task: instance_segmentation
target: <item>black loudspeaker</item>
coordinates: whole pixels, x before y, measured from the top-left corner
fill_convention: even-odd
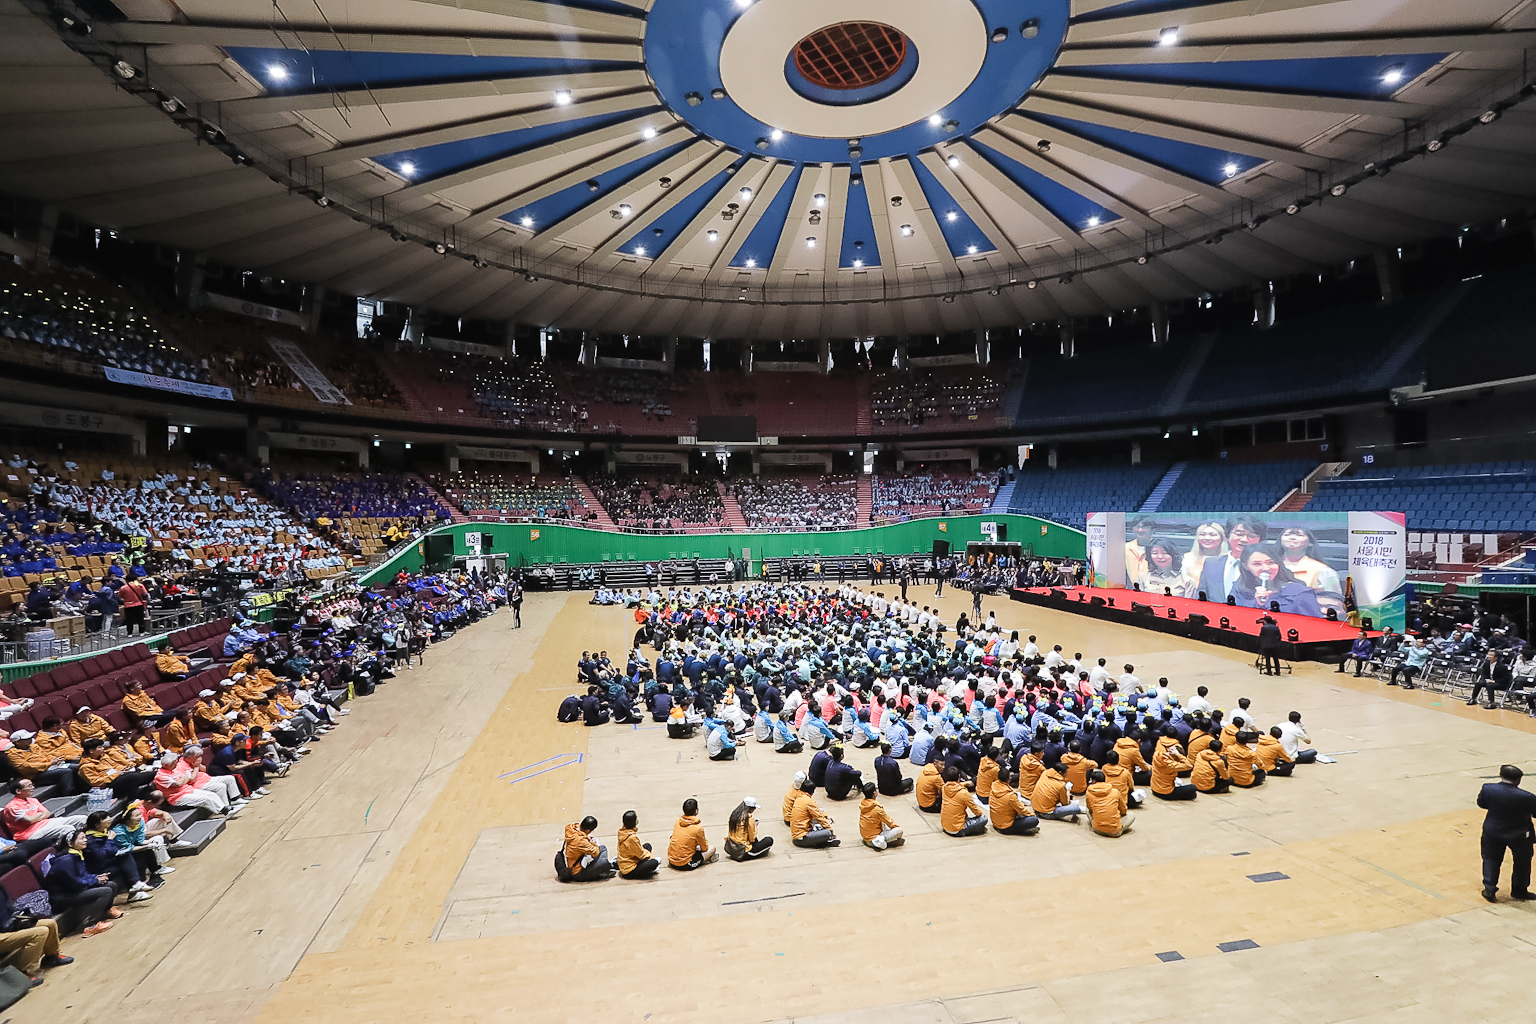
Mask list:
[[[1327,610],[1326,617],[1328,621],[1338,621],[1337,609],[1331,607]]]
[[[1361,623],[1363,628],[1367,630],[1374,630],[1373,621],[1371,617],[1364,617]]]
[[[1141,591],[1141,586],[1139,582],[1135,582],[1137,583],[1133,583],[1133,590],[1137,591]]]
[[[1167,617],[1172,620],[1177,620],[1177,613],[1175,608],[1169,607],[1167,610]]]
[[[1104,598],[1097,596],[1093,596],[1090,602],[1092,606],[1099,607],[1103,607],[1107,604]]]
[[[1115,607],[1115,599],[1112,597],[1107,599],[1108,606],[1112,608]]]
[[[1299,641],[1299,631],[1294,628],[1288,629],[1287,640],[1293,644]]]
[[[1272,600],[1270,603],[1269,610],[1272,612],[1280,612],[1281,610],[1279,602]]]
[[[935,539],[932,544],[932,556],[940,558],[948,556],[950,549],[950,544],[947,540],[939,539]]]
[[[1186,619],[1187,623],[1193,626],[1207,626],[1209,623],[1209,617],[1196,613],[1192,613]]]
[[[1229,606],[1236,606],[1235,596],[1229,595],[1226,599],[1225,603]]]
[[[1220,620],[1220,628],[1225,629],[1233,629],[1229,618],[1224,616]]]
[[[1208,599],[1207,592],[1201,590],[1198,594],[1198,600],[1205,603]]]
[[[1007,524],[1004,522],[997,522],[996,542],[1005,542],[1007,539]]]
[[[1134,601],[1132,601],[1131,606],[1133,613],[1146,615],[1150,616],[1155,614],[1153,608],[1149,605]]]
[[[1165,586],[1164,591],[1164,595],[1169,597],[1173,596],[1172,594],[1171,587]]]
[[[1050,597],[1054,599],[1063,600],[1067,600],[1067,595],[1065,591],[1053,587],[1050,591]]]

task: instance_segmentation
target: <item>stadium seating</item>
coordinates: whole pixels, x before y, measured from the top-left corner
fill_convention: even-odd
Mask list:
[[[1509,461],[1393,468],[1365,466],[1356,475],[1322,482],[1307,509],[1311,511],[1380,510],[1405,512],[1408,530],[1491,532],[1536,531],[1536,461]]]
[[[1052,470],[1028,468],[1018,474],[1009,502],[1009,511],[1036,516],[1082,528],[1089,513],[1097,511],[1135,511],[1169,467],[1163,464],[1133,466],[1102,466]]]
[[[877,474],[873,481],[872,517],[876,524],[929,515],[982,511],[989,506],[996,491],[996,473],[982,471],[967,473],[948,473],[940,471],[919,470],[900,474]]]
[[[1193,462],[1187,466],[1159,505],[1157,511],[1264,511],[1272,508],[1318,464],[1311,460],[1287,460],[1267,463],[1236,464],[1223,461]]]
[[[747,526],[754,530],[783,531],[833,529],[850,529],[855,526],[857,514],[856,479],[847,475],[839,477],[825,476],[794,476],[750,478],[733,481],[730,490],[740,507]]]
[[[466,514],[507,517],[585,520],[589,511],[575,482],[570,477],[534,476],[524,471],[471,470],[453,474],[434,475],[429,479]]]

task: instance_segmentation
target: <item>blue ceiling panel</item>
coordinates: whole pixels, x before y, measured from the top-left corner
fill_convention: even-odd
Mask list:
[[[1206,183],[1219,185],[1229,178],[1245,173],[1266,161],[1260,158],[1147,134],[1060,117],[1030,112],[1028,116],[1039,122],[1096,142]]]
[[[1252,90],[1297,94],[1371,98],[1389,97],[1446,57],[1445,53],[1378,56],[1321,57],[1301,59],[1076,66],[1056,72],[1065,75],[1086,75],[1124,80],[1160,82],[1194,86],[1220,86]]]
[[[972,142],[973,147],[986,159],[1059,219],[1081,231],[1120,219],[1119,215],[1063,185],[992,148],[978,142]]]
[[[673,241],[712,200],[732,177],[748,160],[743,156],[728,168],[718,173],[693,191],[641,230],[620,247],[624,253],[645,257],[653,257]]]
[[[496,159],[539,147],[553,141],[571,138],[619,123],[643,113],[660,109],[654,106],[642,111],[632,110],[593,116],[401,151],[377,156],[374,160],[415,181],[428,180]],[[414,169],[409,174],[403,168],[408,162]]]
[[[769,204],[768,208],[733,257],[729,265],[735,268],[748,268],[750,259],[752,267],[765,268],[770,265],[791,207],[803,169],[802,165],[797,165]]]
[[[575,213],[592,203],[601,201],[605,196],[631,179],[686,148],[691,142],[685,141],[646,155],[610,171],[594,176],[599,185],[595,191],[587,182],[579,182],[549,196],[503,215],[499,219],[538,231]],[[531,218],[531,224],[522,224],[524,217]]]
[[[1071,19],[1075,23],[1100,21],[1118,18],[1195,8],[1227,1],[1225,0],[1125,0],[1120,4]]]
[[[859,269],[881,266],[881,258],[874,232],[873,220],[866,188],[861,184],[855,185],[850,182],[845,209],[839,261],[840,269]],[[853,165],[852,174],[862,176],[859,165]]]
[[[952,255],[959,256],[995,251],[996,247],[982,232],[957,201],[918,159],[909,161]]]
[[[530,76],[634,68],[642,66],[636,62],[575,60],[556,57],[510,57],[329,50],[298,50],[279,48],[229,46],[224,50],[251,75],[261,81],[270,94],[297,93],[370,87]]]

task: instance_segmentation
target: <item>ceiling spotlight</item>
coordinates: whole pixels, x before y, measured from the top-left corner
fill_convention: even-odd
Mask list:
[[[61,28],[69,31],[73,34],[80,36],[89,36],[93,30],[90,23],[69,14],[61,12],[55,15]]]
[[[685,100],[689,106],[698,106],[702,104],[702,95],[697,91],[685,93]]]
[[[1401,65],[1395,65],[1386,69],[1381,76],[1381,80],[1385,85],[1394,86],[1401,83],[1405,76],[1405,68]]]
[[[912,236],[914,232],[913,227],[909,224],[904,224],[900,226],[900,232],[902,236],[907,237]]]
[[[1179,40],[1179,31],[1178,27],[1166,27],[1161,30],[1158,37],[1158,42],[1160,46],[1172,46],[1177,44]]]
[[[124,60],[118,60],[112,65],[113,70],[118,76],[124,80],[131,80],[139,73],[136,67]]]
[[[1051,148],[1051,142],[1045,139],[1041,139],[1036,142],[1036,149],[1041,153],[1048,153]]]
[[[890,198],[890,204],[892,208],[900,208],[903,204],[904,200],[902,196],[897,195]]]
[[[1437,152],[1444,147],[1445,143],[1443,139],[1437,138],[1429,142],[1426,147],[1427,151],[1432,153]]]
[[[1224,238],[1224,233],[1218,232],[1205,240],[1205,244],[1212,246],[1221,244]]]
[[[761,137],[755,140],[755,147],[761,151],[766,151],[771,144],[770,140],[766,137]]]
[[[530,215],[524,215],[520,221],[522,227],[531,229],[535,223],[534,218]]]
[[[664,229],[659,227],[655,228],[654,227],[652,232],[655,237],[662,237],[664,233]]]
[[[532,271],[524,271],[524,280],[529,283],[537,282],[538,278]]]
[[[316,205],[323,208],[328,207],[331,203],[329,197],[323,194],[317,194],[312,198]]]
[[[280,63],[274,63],[268,65],[266,69],[268,75],[272,80],[280,82],[286,80],[289,76],[289,71],[287,67]]]
[[[1088,218],[1087,223],[1089,227],[1095,227],[1099,226],[1101,219],[1099,215],[1093,215]]]
[[[827,198],[825,194],[818,193],[813,196],[813,200],[816,206],[823,207],[826,205]]]
[[[850,175],[849,181],[849,185],[856,188],[862,186],[862,176],[858,174]]]
[[[1330,191],[1333,196],[1339,197],[1345,194],[1348,188],[1348,185],[1344,183],[1339,183],[1332,187]]]
[[[742,187],[739,191],[739,196],[744,200],[750,200],[753,196],[753,190],[749,187]]]
[[[1498,110],[1490,109],[1479,115],[1478,120],[1483,124],[1490,124],[1500,116]]]
[[[974,255],[978,253],[978,246],[972,244],[967,247],[967,254]]]
[[[399,242],[405,241],[407,236],[400,232],[398,228],[391,226],[389,229],[389,233],[392,240]]]
[[[757,261],[753,258],[750,257],[745,260],[745,266],[749,269],[757,267]]]
[[[489,263],[478,256],[472,256],[471,259],[473,267],[477,269],[485,269],[489,267]]]
[[[157,103],[166,113],[173,115],[186,109],[185,105],[176,97],[163,93],[156,93]]]
[[[808,212],[808,222],[812,225],[819,225],[822,221],[822,216],[820,212],[814,209]]]
[[[672,178],[664,176],[659,179],[658,183],[662,189],[669,189],[672,184]]]
[[[782,130],[775,128],[770,131],[769,137],[771,141],[776,142],[783,140],[784,133]]]
[[[1000,294],[1000,289],[998,286],[994,286],[988,290],[988,294],[992,296],[996,296]]]
[[[805,240],[807,248],[814,248],[816,243],[816,238],[813,236],[808,236]]]
[[[1062,275],[1060,279],[1060,283],[1065,285],[1073,282],[1075,274],[1069,272]]]
[[[1020,29],[1020,35],[1022,38],[1029,39],[1037,37],[1039,33],[1040,22],[1038,18],[1031,18],[1022,23]]]
[[[949,211],[946,215],[946,220],[949,222],[955,222],[958,218],[958,213],[955,211]]]
[[[646,140],[654,140],[657,136],[657,130],[651,126],[646,126],[642,131],[642,138]]]
[[[1286,208],[1285,212],[1289,215],[1293,216],[1299,213],[1301,206],[1296,203],[1291,203]]]
[[[231,159],[236,165],[245,166],[249,166],[254,162],[247,154],[241,151],[236,151],[231,154]]]
[[[943,301],[946,303],[953,303],[955,300],[955,296],[952,294],[945,294],[943,297]]]
[[[851,160],[858,160],[862,155],[862,145],[850,145],[848,149],[848,155]]]
[[[643,256],[646,254],[646,247],[643,245],[638,245],[634,247],[634,252],[636,255]]]
[[[1027,282],[1026,287],[1031,290],[1037,289],[1038,285],[1038,281],[1032,279]]]
[[[620,204],[618,207],[618,211],[622,217],[627,217],[631,214],[632,210],[631,206],[628,204]]]
[[[855,258],[852,262],[852,266],[857,269],[858,268],[862,268],[865,262],[860,258]]]
[[[959,157],[955,155],[950,155],[946,160],[947,165],[951,168],[958,168],[961,162]]]
[[[953,133],[957,131],[959,127],[959,122],[955,120],[946,120],[942,126],[942,130],[946,133]]]
[[[940,114],[934,113],[928,117],[928,124],[932,127],[938,127],[942,124],[944,120]]]
[[[734,2],[737,7],[744,8],[749,7],[753,0],[734,0]]]
[[[999,27],[994,29],[991,36],[992,42],[996,43],[1000,43],[1006,40],[1009,34],[1009,30],[1005,27]]]
[[[600,188],[600,182],[594,178],[586,181],[586,185],[590,192],[597,192]]]
[[[713,229],[706,231],[706,236],[709,242],[713,243],[718,240],[718,231]]]
[[[1150,258],[1148,254],[1143,254],[1137,257],[1136,262],[1139,265],[1146,265]]]
[[[726,98],[726,91],[722,88],[715,88],[711,90],[711,98],[715,100],[722,100]]]
[[[399,169],[400,174],[405,177],[412,177],[416,172],[416,165],[410,161],[405,161],[400,164]]]
[[[1225,175],[1228,178],[1234,177],[1239,172],[1239,165],[1235,162],[1228,162],[1222,168]]]
[[[447,253],[447,248],[446,244],[440,242],[434,245],[434,251],[439,254],[442,255]]]

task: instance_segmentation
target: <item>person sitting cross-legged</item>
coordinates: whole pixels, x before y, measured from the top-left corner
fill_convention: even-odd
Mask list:
[[[991,825],[995,832],[1006,835],[1035,835],[1039,828],[1039,819],[1033,812],[1031,806],[1018,790],[1020,778],[1018,772],[1011,772],[1005,781],[1001,773],[993,783],[988,806],[988,812]]]
[[[698,813],[698,801],[690,797],[682,804],[682,814],[674,827],[668,850],[668,865],[675,870],[693,870],[716,861],[719,857],[719,850],[709,847]]]
[[[755,798],[747,795],[732,812],[729,819],[729,835],[724,845],[727,855],[733,860],[739,862],[758,858],[771,852],[773,837],[758,837],[755,815],[758,804]]]
[[[629,880],[642,880],[654,877],[659,867],[659,861],[652,854],[651,844],[642,844],[638,835],[638,818],[635,810],[627,810],[622,817],[622,826],[618,833],[618,864],[620,877]]]
[[[950,765],[943,770],[943,786],[941,802],[941,826],[945,833],[953,837],[969,837],[983,834],[988,826],[985,811],[972,790],[974,783],[960,781],[959,769]]]
[[[840,842],[830,828],[832,821],[819,807],[812,796],[816,785],[808,779],[801,784],[801,794],[794,804],[791,815],[791,831],[793,844],[798,847],[809,848],[821,848],[837,846]]]
[[[1134,816],[1128,809],[1127,797],[1122,790],[1106,781],[1102,770],[1094,769],[1089,772],[1089,784],[1084,796],[1089,812],[1092,830],[1099,835],[1112,838],[1116,838],[1130,831]]]
[[[566,868],[570,875],[570,881],[581,882],[604,880],[612,876],[615,870],[608,858],[607,848],[594,842],[591,837],[598,825],[598,820],[589,814],[579,822],[570,823],[565,827],[563,854]]]
[[[860,834],[864,845],[878,851],[884,851],[904,844],[903,830],[891,819],[888,813],[879,802],[876,795],[877,788],[875,783],[864,783],[862,790],[863,797],[860,807]]]

